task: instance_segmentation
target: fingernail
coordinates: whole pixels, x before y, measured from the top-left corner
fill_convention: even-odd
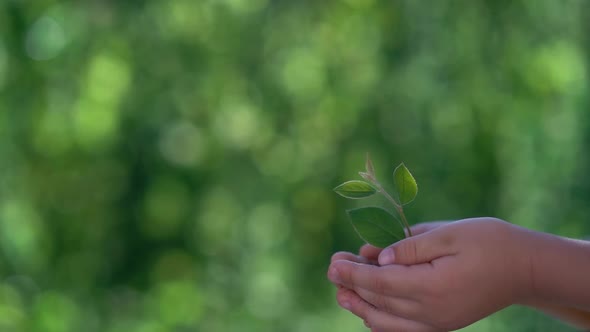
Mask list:
[[[329,273],[329,277],[332,282],[337,283],[341,283],[341,281],[339,277],[338,271],[333,267],[334,268],[330,268]]]
[[[341,303],[341,306],[346,309],[349,310],[351,310],[351,306],[350,302],[346,301],[345,301]]]
[[[392,248],[385,248],[380,254],[378,258],[378,260],[380,265],[384,265],[393,264],[395,260],[395,254]]]

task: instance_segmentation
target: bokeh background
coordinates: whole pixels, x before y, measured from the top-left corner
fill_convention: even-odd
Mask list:
[[[103,1],[1,0],[0,5],[0,330],[61,332],[260,331],[366,331],[361,321],[336,306],[334,289],[324,277],[331,253],[340,250],[356,251],[361,244],[343,212],[357,203],[336,196],[330,189],[362,171],[366,151],[370,152],[383,182],[389,182],[394,166],[403,161],[413,171],[422,191],[406,211],[411,222],[490,215],[535,229],[573,237],[590,235],[590,162],[587,152],[590,146],[589,80],[590,2],[582,0],[489,1],[339,0],[165,0]],[[530,309],[513,307],[475,324],[464,331],[568,331],[565,326]]]

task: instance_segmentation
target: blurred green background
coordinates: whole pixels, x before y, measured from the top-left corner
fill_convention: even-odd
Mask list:
[[[422,192],[406,212],[411,222],[493,215],[530,228],[575,237],[590,235],[590,159],[590,120],[588,83],[590,2],[582,0],[546,1],[283,0],[51,1],[0,0],[0,331],[65,331],[149,332],[172,331],[366,331],[360,320],[339,308],[325,274],[331,253],[340,250],[356,251],[361,244],[343,212],[354,205],[330,191],[339,183],[354,178],[363,167],[366,151],[371,153],[381,179],[390,179],[393,167],[403,160],[416,176]],[[565,326],[527,308],[509,308],[464,330],[469,331],[539,331],[568,330]]]

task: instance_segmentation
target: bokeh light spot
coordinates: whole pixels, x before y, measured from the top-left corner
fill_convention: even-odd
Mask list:
[[[258,140],[265,138],[264,133],[264,127],[260,126],[262,115],[256,107],[248,101],[243,99],[230,97],[223,101],[219,111],[215,114],[215,118],[213,126],[215,133],[228,147],[238,149],[246,149],[255,144]]]
[[[118,108],[120,100],[125,92],[130,82],[130,76],[128,64],[118,57],[106,54],[99,54],[93,58],[88,71],[84,93],[78,102],[73,118],[75,130],[79,144],[88,150],[99,150],[115,142],[120,116]]]
[[[81,147],[89,151],[99,151],[113,143],[118,125],[117,116],[114,110],[110,109],[99,109],[97,105],[86,99],[87,100],[81,100],[75,113],[74,122],[77,141]]]
[[[247,287],[246,301],[248,310],[257,317],[265,319],[280,317],[291,307],[291,297],[289,289],[278,273],[274,273],[269,271],[260,271],[255,273]]]
[[[40,217],[31,205],[24,201],[12,199],[14,200],[5,200],[0,207],[0,247],[11,263],[16,267],[25,271],[33,271],[45,266],[48,253],[44,237],[46,231]]]
[[[76,304],[71,299],[60,293],[49,291],[40,294],[36,297],[33,310],[33,320],[34,324],[39,331],[54,332],[67,332],[75,330],[77,323],[77,318],[80,317],[80,313]]]
[[[116,104],[127,88],[130,82],[130,69],[128,63],[118,56],[107,54],[99,54],[92,59],[87,76],[87,94],[89,98],[96,102],[100,102],[108,105],[112,105]]]
[[[325,66],[322,58],[312,50],[307,48],[296,48],[287,53],[285,63],[281,71],[282,81],[287,90],[297,99],[302,100],[308,100],[320,95],[324,92],[325,83],[326,79],[325,74]]]
[[[204,194],[199,204],[199,208],[196,210],[194,236],[193,241],[201,252],[210,255],[215,255],[220,253],[220,251],[236,245],[234,237],[238,229],[236,226],[244,217],[243,209],[240,202],[232,192],[223,187],[214,187],[209,192]]]
[[[200,164],[205,157],[207,152],[207,136],[201,133],[201,130],[189,122],[185,121],[180,121],[163,128],[163,132],[159,141],[159,146],[160,152],[165,159],[171,163],[179,166],[188,167],[194,166]]]
[[[548,45],[536,51],[525,73],[530,86],[539,92],[547,94],[552,93],[578,93],[585,90],[586,82],[586,67],[583,55],[579,49],[570,43],[564,41],[560,41],[552,45]]]
[[[191,325],[199,321],[202,313],[202,299],[201,294],[194,283],[187,281],[175,281],[169,282],[161,283],[155,288],[153,293],[148,296],[147,301],[147,305],[155,316],[164,324],[171,328],[175,327]]]
[[[254,208],[248,217],[247,228],[247,232],[251,245],[261,251],[266,251],[283,243],[290,235],[290,218],[281,206],[276,203],[264,203]]]
[[[35,60],[48,60],[57,56],[66,44],[66,39],[64,31],[61,25],[54,19],[48,16],[42,16],[33,24],[28,32],[25,43],[25,48],[28,56]]]
[[[162,34],[167,37],[181,37],[187,40],[194,40],[196,37],[206,39],[209,35],[213,26],[214,13],[212,3],[205,1],[179,0],[163,1],[152,2],[150,10],[151,14],[157,21]]]

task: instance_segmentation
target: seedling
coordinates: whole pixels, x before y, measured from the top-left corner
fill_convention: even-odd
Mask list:
[[[345,198],[354,199],[360,199],[379,194],[383,195],[394,207],[400,217],[401,222],[393,215],[385,209],[377,207],[366,207],[348,210],[347,213],[355,230],[364,241],[377,247],[384,248],[408,236],[412,236],[411,230],[402,207],[415,200],[418,190],[417,183],[405,165],[401,163],[393,172],[393,177],[396,193],[396,199],[386,191],[377,179],[371,159],[367,153],[366,171],[358,174],[366,181],[355,180],[346,182],[336,187],[334,191]]]

